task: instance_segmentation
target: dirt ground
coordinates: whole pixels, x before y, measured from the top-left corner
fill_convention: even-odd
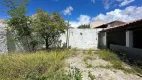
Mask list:
[[[83,80],[91,80],[91,79],[88,75],[90,71],[91,73],[91,74],[95,76],[95,80],[142,80],[142,77],[138,76],[139,75],[127,73],[122,70],[112,69],[113,68],[108,68],[96,67],[98,66],[102,66],[111,65],[111,63],[104,60],[100,58],[98,57],[100,56],[95,55],[93,60],[92,58],[91,60],[89,59],[87,60],[87,64],[86,64],[84,60],[84,58],[88,56],[89,55],[85,54],[81,51],[77,53],[80,53],[76,55],[68,58],[66,60],[66,68],[64,69],[69,70],[72,68],[70,67],[74,67],[80,69],[80,70],[82,73]],[[92,65],[91,67],[87,67],[87,65],[88,64]],[[125,66],[125,67],[130,68],[131,68],[130,66],[126,65]]]

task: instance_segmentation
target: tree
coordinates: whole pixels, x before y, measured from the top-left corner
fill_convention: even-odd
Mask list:
[[[90,28],[90,24],[88,25],[83,24],[85,25],[81,25],[77,28]]]
[[[29,39],[30,39],[32,38],[31,33],[32,33],[32,29],[30,28],[31,22],[30,18],[27,16],[26,15],[26,11],[27,13],[26,7],[28,3],[28,0],[3,0],[2,3],[3,1],[2,5],[6,7],[10,9],[7,11],[6,12],[10,17],[7,22],[11,32],[13,32],[15,37],[15,40],[21,40],[25,39],[26,41],[26,45],[23,46],[28,46],[29,52],[30,50],[30,44]]]
[[[59,13],[55,12],[53,14],[49,14],[49,13],[40,9],[38,9],[35,16],[33,27],[34,31],[39,33],[44,40],[46,45],[46,49],[47,49],[51,46],[55,45],[61,33],[64,33],[64,30],[66,27],[65,21],[63,20]]]

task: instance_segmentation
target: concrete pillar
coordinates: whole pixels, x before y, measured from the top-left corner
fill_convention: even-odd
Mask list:
[[[126,47],[133,47],[133,32],[128,30],[127,32],[126,30]]]
[[[107,47],[107,32],[105,32],[104,43],[106,49]]]

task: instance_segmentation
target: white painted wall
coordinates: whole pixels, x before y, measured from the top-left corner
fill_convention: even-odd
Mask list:
[[[6,27],[7,26],[2,23],[0,23],[0,54],[3,54],[8,53],[7,46],[7,35],[6,37],[7,34]]]
[[[69,29],[69,45],[71,48],[84,49],[91,49],[89,48],[93,49],[97,49],[98,43],[98,31],[102,30],[100,29]],[[62,44],[65,44],[66,42],[66,34],[63,34],[61,37]]]

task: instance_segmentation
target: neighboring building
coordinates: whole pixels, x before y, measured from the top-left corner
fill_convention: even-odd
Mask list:
[[[115,27],[119,26],[123,24],[126,24],[126,22],[124,22],[116,20],[117,21],[114,21],[100,25],[94,28],[108,28]]]
[[[101,25],[106,24],[105,22],[101,21],[96,21],[94,23],[93,21],[90,25],[90,28],[95,28]]]
[[[106,48],[118,51],[129,53],[128,55],[137,59],[138,59],[142,60],[142,36],[141,38],[142,32],[142,18],[141,20],[133,21],[135,22],[126,23],[118,25],[114,25],[110,27],[108,26],[110,23],[103,25],[102,25],[97,28],[102,28],[103,26],[104,30],[100,31],[99,34],[99,42],[98,44],[99,48]]]

